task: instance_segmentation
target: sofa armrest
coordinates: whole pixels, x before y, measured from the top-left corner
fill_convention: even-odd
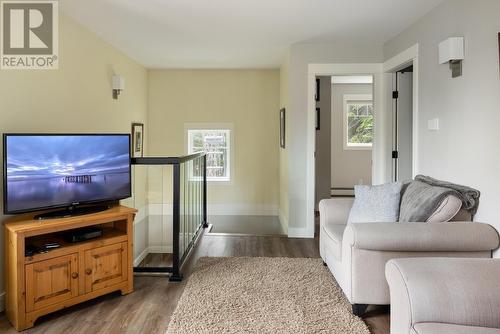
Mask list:
[[[386,265],[385,273],[390,288],[391,308],[391,333],[410,333],[411,328],[418,323],[443,323],[494,328],[500,328],[500,289],[498,289],[498,277],[500,277],[500,259],[470,259],[448,258],[408,258],[390,260]]]
[[[325,199],[321,200],[319,204],[320,218],[320,225],[323,226],[330,224],[336,224],[345,225],[348,219],[350,211],[354,201],[354,198],[345,197],[345,198],[337,198]]]
[[[483,251],[490,251],[499,247],[499,237],[497,232],[492,226],[480,223],[464,222],[451,222],[449,223],[361,223],[349,224],[345,229],[343,241],[355,248],[368,250],[387,251],[451,252],[458,251],[468,252]]]

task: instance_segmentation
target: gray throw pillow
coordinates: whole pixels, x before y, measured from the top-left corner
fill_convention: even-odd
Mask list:
[[[399,217],[400,195],[403,183],[397,182],[373,186],[361,185],[355,185],[355,199],[348,219],[348,223],[388,222],[397,222]]]

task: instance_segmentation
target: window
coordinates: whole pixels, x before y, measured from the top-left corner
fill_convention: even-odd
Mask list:
[[[373,125],[374,119],[372,95],[344,95],[344,150],[356,150],[371,149],[373,140]]]
[[[191,154],[201,152],[205,152],[207,155],[207,181],[230,181],[230,130],[226,129],[188,129],[188,153]]]

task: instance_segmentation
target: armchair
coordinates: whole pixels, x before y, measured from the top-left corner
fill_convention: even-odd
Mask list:
[[[391,333],[404,334],[487,334],[500,333],[500,291],[498,287],[498,279],[500,275],[500,259],[460,259],[438,258],[427,259],[419,258],[390,260],[386,265],[386,276],[390,289],[391,311]]]
[[[347,220],[354,198],[333,198],[320,201],[320,254],[324,262],[332,273],[348,299],[353,306],[353,312],[358,315],[363,314],[368,305],[390,305],[389,287],[385,278],[385,265],[389,260],[398,258],[435,257],[491,258],[492,250],[497,248],[499,244],[498,234],[494,228],[487,224],[466,222],[432,223],[363,223],[347,224]]]

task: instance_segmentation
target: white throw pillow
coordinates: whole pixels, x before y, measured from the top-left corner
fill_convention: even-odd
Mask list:
[[[355,199],[348,219],[348,223],[390,222],[398,222],[402,183],[399,182],[372,186],[364,185],[355,185]]]

